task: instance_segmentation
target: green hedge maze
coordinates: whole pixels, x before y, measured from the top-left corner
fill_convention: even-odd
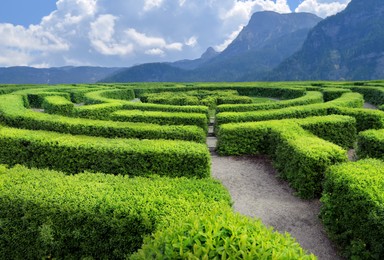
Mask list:
[[[320,199],[322,203],[321,218],[330,238],[336,242],[345,257],[357,259],[384,259],[384,82],[290,82],[268,83],[151,83],[75,85],[0,85],[0,259],[317,259],[307,252],[288,234],[281,234],[263,225],[260,221],[233,212],[231,198],[225,187],[211,176],[211,152],[220,156],[267,155],[280,175],[302,199]],[[208,137],[217,138],[217,145],[211,149],[206,143]],[[365,108],[369,102],[374,109]]]

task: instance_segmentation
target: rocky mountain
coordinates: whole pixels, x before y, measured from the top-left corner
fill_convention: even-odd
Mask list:
[[[248,25],[244,27],[236,39],[221,53],[217,53],[212,49],[208,49],[206,53],[199,59],[192,61],[183,61],[172,63],[143,64],[143,65],[131,67],[103,80],[107,82],[120,81],[126,82],[133,81],[153,81],[153,79],[162,79],[165,81],[229,81],[256,80],[261,78],[266,72],[271,70],[295,52],[299,50],[305,40],[310,29],[314,27],[322,19],[312,14],[306,13],[299,13],[281,14],[268,11],[254,13]]]
[[[220,54],[220,53],[215,50],[211,47],[209,47],[202,55],[200,58],[193,60],[182,60],[171,63],[169,64],[172,65],[174,67],[181,68],[179,69],[191,70],[195,69],[201,66],[205,63],[212,59]]]
[[[117,72],[120,68],[89,67],[69,67],[47,68],[17,67],[9,67],[5,68],[0,68],[0,83],[5,84],[60,84],[83,83],[95,83],[113,73]]]
[[[264,79],[269,80],[364,80],[384,78],[384,0],[352,0],[345,10],[320,22],[309,34],[301,50],[296,53],[281,64],[270,74]]]

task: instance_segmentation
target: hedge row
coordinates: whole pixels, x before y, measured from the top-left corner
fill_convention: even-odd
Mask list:
[[[188,105],[202,105],[207,106],[213,109],[218,105],[227,103],[232,104],[247,104],[252,103],[252,99],[247,96],[239,96],[237,91],[235,90],[210,91],[204,90],[200,90],[196,91],[186,91],[181,93],[179,92],[168,92],[152,93],[142,94],[140,98],[142,102],[147,103],[163,104],[174,105],[179,105],[183,106]]]
[[[135,94],[138,98],[147,93],[173,92],[177,92],[194,91],[199,91],[203,90],[208,91],[217,91],[234,90],[238,92],[242,96],[250,96],[269,97],[285,99],[290,99],[297,98],[301,96],[304,96],[306,91],[305,88],[295,87],[258,86],[237,85],[232,85],[228,86],[190,86],[178,87],[156,88],[157,87],[149,88],[135,88]]]
[[[44,109],[46,113],[64,115],[71,115],[73,111],[74,107],[74,104],[66,98],[62,96],[46,96],[42,104],[42,108]]]
[[[175,177],[180,176],[197,177],[202,178],[210,175],[210,156],[206,145],[190,142],[163,140],[114,139],[108,139],[99,137],[77,136],[44,131],[35,131],[3,127],[0,130],[0,163],[13,165],[18,164],[23,164],[29,167],[48,168],[71,173],[77,173],[87,170],[91,171],[136,176],[144,176],[152,174]]]
[[[347,146],[351,146],[356,135],[355,120],[349,117],[332,116],[328,117],[314,118],[309,118],[301,120],[287,120],[230,124],[225,124],[221,126],[218,135],[218,141],[217,150],[220,155],[251,155],[266,154],[271,156],[274,162],[276,169],[281,173],[281,177],[288,180],[293,188],[297,191],[299,196],[305,198],[311,198],[318,197],[321,191],[321,182],[324,172],[330,165],[347,160],[346,151],[336,145],[325,140],[324,139]],[[303,127],[312,131],[320,137],[317,137],[302,128]]]
[[[301,126],[302,128],[323,139],[329,141],[342,147],[346,149],[354,147],[355,142],[357,138],[356,121],[354,117],[349,116],[329,115],[330,116],[318,117],[311,117],[303,119],[291,120]]]
[[[131,100],[135,98],[134,91],[131,89],[124,89],[120,90],[114,89],[107,89],[97,90],[96,88],[96,91],[88,92],[84,94],[84,99],[86,104],[99,104],[107,102],[118,102]]]
[[[203,216],[194,214],[191,214],[180,223],[174,224],[164,230],[157,231],[151,238],[146,238],[143,247],[135,254],[129,258],[133,260],[152,259],[316,259],[315,255],[308,255],[292,237],[288,234],[282,235],[264,226],[260,220],[256,220],[237,214],[233,214],[230,210],[215,209]]]
[[[310,116],[323,116],[328,114],[328,110],[334,107],[345,107],[356,108],[362,107],[364,102],[361,94],[355,93],[345,93],[339,98],[323,104],[317,104],[284,108],[280,109],[268,110],[262,111],[240,112],[225,112],[217,114],[216,119],[216,125],[227,124],[225,123],[244,122],[261,121],[278,119],[295,118],[304,118]]]
[[[379,106],[384,105],[384,87],[371,87],[365,86],[363,87],[352,87],[351,90],[358,93],[363,94],[366,101],[374,105]]]
[[[205,143],[206,136],[206,132],[202,129],[196,126],[164,126],[153,124],[125,122],[125,123],[109,121],[105,121],[77,118],[72,118],[56,115],[52,115],[34,112],[25,108],[23,102],[22,96],[16,95],[2,95],[0,98],[0,122],[10,126],[28,129],[54,131],[62,133],[97,136],[112,138],[116,137],[125,138],[154,139],[160,139],[181,140],[192,141],[201,143]]]
[[[27,98],[29,106],[29,107],[38,108],[42,108],[42,105],[46,97],[51,96],[59,96],[64,98],[68,100],[69,102],[70,98],[70,94],[69,93],[61,92],[43,92],[39,93],[27,94]]]
[[[358,144],[357,155],[361,158],[373,158],[384,159],[384,129],[379,129],[381,130],[370,130],[359,133],[358,140]]]
[[[364,109],[351,108],[337,107],[332,107],[328,109],[328,114],[337,114],[342,115],[351,116],[355,118],[357,123],[356,124],[357,130],[358,132],[370,129],[380,129],[384,128],[384,113],[383,111]]]
[[[216,110],[217,113],[226,112],[243,112],[250,111],[265,110],[278,109],[293,106],[298,106],[311,104],[318,103],[323,103],[323,97],[321,92],[310,91],[305,94],[307,95],[301,97],[289,100],[285,100],[277,102],[269,103],[251,104],[243,105],[245,104],[232,105],[226,104],[218,106]]]
[[[86,93],[85,97],[87,101],[87,104],[95,104],[92,106],[88,106],[76,107],[74,112],[76,116],[83,117],[91,118],[104,119],[97,116],[103,117],[110,113],[115,111],[124,109],[131,110],[154,111],[175,112],[198,113],[204,113],[208,116],[208,108],[204,106],[173,106],[169,105],[149,104],[145,104],[137,102],[132,102],[124,100],[118,100],[104,97],[106,90],[101,90],[103,91],[98,91]]]
[[[349,259],[384,259],[384,162],[379,160],[372,159],[368,159],[352,163],[348,163],[331,167],[325,174],[324,190],[322,198],[321,218],[330,236],[343,249],[345,257]]]
[[[313,105],[299,106],[293,107],[289,107],[281,109],[266,110],[245,112],[225,112],[217,114],[215,123],[217,127],[218,126],[229,123],[242,122],[263,121],[279,119],[294,118],[303,118],[311,116],[322,116],[327,115],[327,107],[323,104],[315,104]]]
[[[349,89],[338,88],[334,88],[328,87],[330,88],[325,88],[321,89],[322,92],[324,97],[324,101],[326,102],[339,98],[345,93],[349,93],[352,91]]]
[[[195,125],[202,128],[206,131],[208,130],[208,121],[207,117],[203,114],[193,113],[179,113],[163,112],[151,111],[129,110],[122,110],[114,112],[110,115],[110,119],[115,121],[128,122],[141,122],[157,124],[162,125]]]
[[[0,237],[0,259],[123,259],[141,247],[144,235],[148,235],[157,230],[161,230],[176,222],[181,221],[190,213],[205,215],[214,208],[219,208],[230,211],[230,196],[223,186],[210,178],[204,179],[171,178],[158,176],[129,178],[128,176],[114,176],[102,174],[89,173],[67,176],[62,173],[45,170],[27,169],[21,166],[10,169],[0,166]],[[291,246],[299,251],[299,246],[295,244]]]

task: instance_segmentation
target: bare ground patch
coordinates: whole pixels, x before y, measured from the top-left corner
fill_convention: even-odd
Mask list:
[[[212,173],[213,177],[220,180],[228,189],[232,197],[234,204],[234,210],[242,214],[252,217],[260,218],[267,226],[271,226],[281,233],[289,232],[305,249],[314,254],[320,259],[341,259],[333,245],[326,235],[322,224],[318,217],[320,206],[319,200],[306,201],[294,196],[294,191],[289,187],[287,183],[279,179],[270,161],[264,157],[245,156],[237,157],[220,157],[212,154]]]

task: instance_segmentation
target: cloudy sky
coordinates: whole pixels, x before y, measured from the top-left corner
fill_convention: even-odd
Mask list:
[[[343,10],[351,0],[197,0],[1,0],[0,5],[0,67],[18,66],[50,67],[71,65],[114,66],[125,67],[147,62],[169,61],[198,58],[210,45],[220,51],[226,47],[237,35],[243,26],[247,24],[253,12],[267,10],[283,13],[298,12],[310,12],[324,18]]]

